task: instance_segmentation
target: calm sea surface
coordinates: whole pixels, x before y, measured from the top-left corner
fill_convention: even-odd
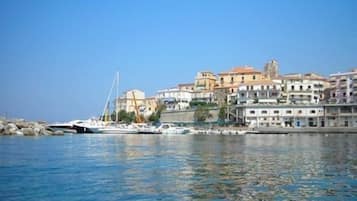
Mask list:
[[[195,136],[131,135],[70,135],[55,137],[0,137],[0,200],[22,200],[26,201],[53,200],[63,201],[72,200],[325,200],[357,200],[357,135],[257,135],[235,136]]]

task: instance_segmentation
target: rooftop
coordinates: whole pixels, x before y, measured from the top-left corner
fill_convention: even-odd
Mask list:
[[[228,74],[252,74],[261,73],[260,71],[256,70],[252,67],[248,66],[243,66],[245,67],[234,67],[231,71],[219,73],[219,75]]]

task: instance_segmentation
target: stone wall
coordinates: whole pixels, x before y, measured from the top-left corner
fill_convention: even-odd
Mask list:
[[[186,110],[184,111],[166,111],[162,112],[160,120],[163,123],[194,123],[194,110]],[[205,121],[208,123],[213,123],[217,122],[218,118],[219,109],[210,109],[209,112],[209,113],[213,116]]]

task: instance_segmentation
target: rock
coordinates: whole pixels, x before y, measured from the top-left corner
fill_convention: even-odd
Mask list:
[[[45,135],[52,135],[54,132],[50,130],[46,130],[48,129],[44,130],[42,134]]]
[[[51,135],[64,135],[64,132],[62,130],[58,130],[56,131]]]
[[[24,135],[22,131],[18,130],[17,132],[16,130],[16,135],[23,136]]]
[[[5,128],[4,134],[7,135],[15,135],[18,130],[17,126],[13,123],[9,123],[5,126],[4,130]]]
[[[33,129],[31,128],[22,128],[21,131],[23,134],[23,135],[28,136],[34,136],[35,134]]]
[[[0,134],[2,134],[5,128],[5,127],[2,123],[1,121],[0,124]]]
[[[36,127],[34,128],[33,129],[34,133],[36,136],[41,134],[41,128],[40,127]]]
[[[15,124],[19,129],[26,128],[28,128],[30,126],[29,123],[28,123],[24,121],[16,121]]]

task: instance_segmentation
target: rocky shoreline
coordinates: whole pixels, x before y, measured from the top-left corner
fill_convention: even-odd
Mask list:
[[[31,136],[52,135],[64,135],[63,131],[55,131],[49,127],[48,126],[46,122],[42,122],[26,121],[23,119],[11,119],[0,118],[0,135],[12,135],[27,136]]]

